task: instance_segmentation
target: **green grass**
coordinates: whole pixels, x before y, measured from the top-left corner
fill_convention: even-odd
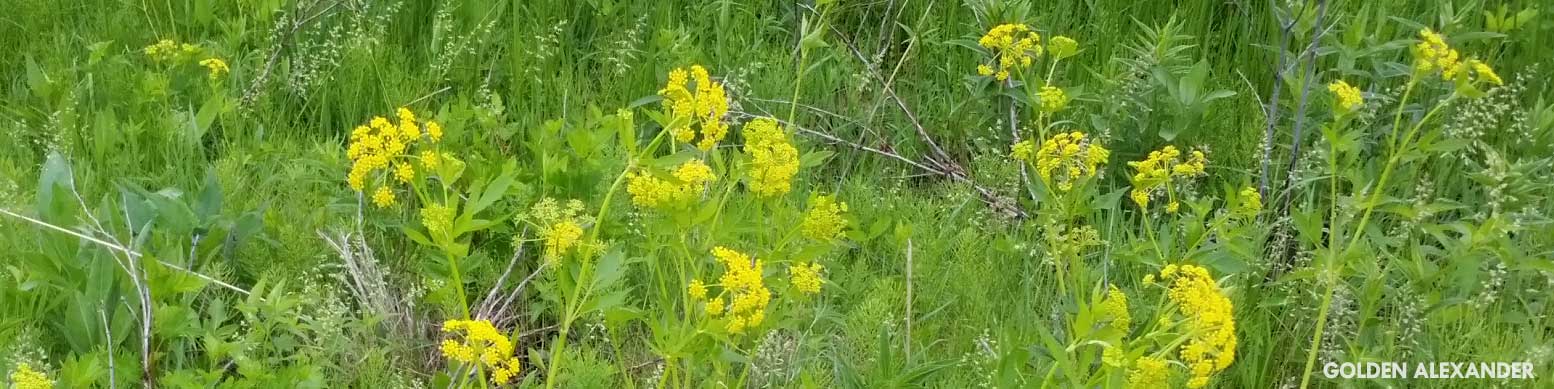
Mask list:
[[[509,159],[517,164],[516,182],[488,212],[501,224],[473,234],[462,271],[470,301],[485,295],[503,271],[525,226],[509,221],[546,196],[612,209],[598,224],[606,243],[630,252],[621,312],[584,316],[570,331],[558,377],[547,376],[564,302],[533,288],[522,294],[510,329],[524,366],[522,386],[645,387],[665,375],[648,321],[622,318],[672,309],[651,263],[676,256],[675,231],[662,230],[621,194],[603,202],[628,160],[612,139],[578,140],[619,108],[634,108],[639,144],[657,134],[648,114],[671,69],[699,63],[728,86],[733,111],[785,118],[795,95],[802,105],[792,124],[922,162],[932,151],[873,74],[883,73],[912,114],[971,179],[1037,215],[1009,158],[1008,98],[974,72],[985,57],[972,48],[988,26],[1025,22],[1045,36],[1073,36],[1083,49],[1052,78],[1078,96],[1065,115],[1070,127],[1102,138],[1113,154],[1094,191],[1101,205],[1078,221],[1096,228],[1105,244],[1082,257],[1097,279],[1129,291],[1140,324],[1154,295],[1139,280],[1178,260],[1208,263],[1234,303],[1239,345],[1236,362],[1215,377],[1213,388],[1299,385],[1326,284],[1318,276],[1329,228],[1367,237],[1342,259],[1321,361],[1532,361],[1538,381],[1350,381],[1311,377],[1318,387],[1537,387],[1551,381],[1551,278],[1554,121],[1547,49],[1554,38],[1546,4],[1536,22],[1504,35],[1485,33],[1485,12],[1528,9],[1539,2],[1333,1],[1327,7],[1306,112],[1299,114],[1304,66],[1284,73],[1271,161],[1275,186],[1292,177],[1291,211],[1283,218],[1271,193],[1262,218],[1194,253],[1171,240],[1179,258],[1160,259],[1127,193],[1132,162],[1167,144],[1209,149],[1209,174],[1194,189],[1205,205],[1260,179],[1266,100],[1277,83],[1275,61],[1292,61],[1309,42],[1315,7],[1296,22],[1288,53],[1278,54],[1286,2],[986,1],[842,1],[824,15],[829,25],[795,94],[802,19],[820,20],[815,9],[785,1],[312,1],[306,0],[182,1],[16,0],[0,17],[0,209],[88,235],[99,218],[113,238],[134,244],[149,259],[179,264],[254,293],[251,298],[152,264],[154,375],[168,387],[428,387],[454,373],[438,354],[439,325],[460,311],[444,259],[399,231],[419,227],[418,201],[358,217],[360,199],[345,183],[349,132],[367,119],[407,105],[447,127],[442,147],[470,164],[470,176],[492,176]],[[836,153],[799,173],[794,192],[769,202],[732,202],[722,230],[698,232],[693,239],[769,247],[774,226],[797,223],[809,193],[832,193],[850,204],[848,242],[825,252],[826,286],[815,300],[783,306],[769,333],[711,355],[691,373],[694,386],[860,387],[1038,387],[1055,360],[1042,341],[1083,303],[1057,292],[1045,218],[1005,218],[969,185],[800,132],[794,141],[805,154]],[[0,374],[26,361],[64,387],[102,387],[142,383],[138,297],[115,252],[17,217],[0,215],[0,335]],[[1408,46],[1421,25],[1445,32],[1461,52],[1485,58],[1514,89],[1501,96],[1454,105],[1398,171],[1370,228],[1353,232],[1355,214],[1388,155],[1387,130],[1407,73]],[[360,301],[338,256],[320,237],[360,225],[392,292],[409,313],[410,328],[399,328]],[[1330,125],[1326,82],[1345,78],[1368,93],[1332,197],[1323,128]],[[1200,60],[1208,67],[1203,89],[1235,92],[1192,113],[1174,107],[1152,69],[1180,76]],[[231,73],[213,80],[197,65],[150,61],[141,49],[161,39],[193,43],[230,64]],[[1148,220],[1169,232],[1201,228],[1184,213]],[[1287,175],[1294,123],[1305,114],[1298,171]],[[538,244],[529,244],[511,277],[525,276],[540,263]],[[785,279],[788,267],[769,263],[770,285]],[[764,346],[783,350],[748,359],[741,352]],[[1173,31],[1178,40],[1149,40],[1145,31]],[[1450,90],[1435,87],[1414,99],[1439,99]],[[723,142],[728,151],[743,141],[736,133]]]

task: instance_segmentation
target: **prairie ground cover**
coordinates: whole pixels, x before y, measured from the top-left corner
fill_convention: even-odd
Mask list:
[[[1051,387],[1121,388],[1548,387],[1554,374],[1554,163],[1554,96],[1549,81],[1554,19],[1539,1],[811,1],[7,0],[0,15],[0,348],[0,382],[15,388],[160,387],[178,388]],[[1359,377],[1338,367],[1369,363],[1408,363],[1407,374]],[[1511,363],[1533,376],[1465,371],[1479,363]],[[1413,367],[1473,362],[1425,375]]]

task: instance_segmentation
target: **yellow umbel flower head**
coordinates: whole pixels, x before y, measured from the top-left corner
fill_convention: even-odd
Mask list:
[[[707,183],[715,181],[716,177],[709,166],[699,159],[693,159],[678,166],[670,177],[661,177],[646,171],[638,171],[630,173],[627,178],[627,191],[632,197],[632,202],[640,208],[654,208],[666,210],[680,208],[699,198],[705,189]]]
[[[199,62],[200,65],[206,67],[208,71],[208,77],[213,80],[216,80],[230,72],[230,69],[225,61],[221,59],[212,57]]]
[[[1011,73],[1018,73],[1030,67],[1033,63],[1033,59],[1041,55],[1043,51],[1040,35],[1034,32],[1025,24],[1003,24],[993,28],[980,38],[978,42],[980,46],[988,49],[992,53],[991,64],[983,64],[978,66],[978,73],[987,76],[993,76],[999,81],[1006,81],[1011,77]]]
[[[1014,157],[1034,164],[1037,175],[1049,186],[1059,191],[1069,191],[1080,179],[1094,177],[1109,158],[1110,152],[1103,146],[1088,139],[1086,134],[1076,131],[1054,135],[1046,141],[1033,154],[1028,151],[1028,145],[1015,144],[1014,149]]]
[[[1060,111],[1066,107],[1070,99],[1063,89],[1051,85],[1041,87],[1037,94],[1040,102],[1042,112],[1052,113]]]
[[[1212,375],[1229,367],[1234,360],[1238,341],[1233,312],[1233,305],[1218,284],[1209,274],[1207,269],[1193,265],[1169,265],[1160,272],[1160,279],[1168,290],[1167,294],[1171,302],[1182,317],[1183,329],[1187,335],[1187,342],[1181,346],[1179,357],[1192,373],[1188,387],[1197,388],[1205,386]]]
[[[151,45],[146,46],[143,51],[151,60],[158,62],[185,63],[195,57],[201,50],[199,46],[193,44],[185,43],[181,44],[171,39],[163,39]]]
[[[820,274],[823,270],[823,266],[818,263],[811,263],[807,264],[789,265],[790,281],[793,287],[801,293],[809,295],[817,295],[820,291],[822,282]]]
[[[700,130],[701,139],[695,143],[697,148],[704,151],[712,149],[728,133],[728,125],[724,120],[728,110],[726,91],[722,83],[712,80],[707,70],[699,65],[692,65],[689,69],[677,68],[670,72],[666,86],[658,92],[663,98],[664,111],[671,118],[672,124],[668,129],[676,142],[683,143],[691,143],[695,138],[696,132],[693,128]]]
[[[1363,98],[1359,89],[1349,84],[1343,80],[1336,80],[1328,85],[1328,89],[1333,95],[1335,110],[1339,115],[1355,111],[1363,102]]]
[[[809,209],[804,215],[801,225],[801,232],[807,238],[818,241],[831,241],[839,237],[847,226],[847,222],[844,217],[849,208],[845,202],[837,202],[833,196],[827,195],[818,195],[811,199]]]
[[[1169,367],[1166,360],[1162,358],[1145,356],[1137,359],[1127,378],[1127,389],[1152,389],[1169,387]]]
[[[440,350],[443,356],[450,361],[481,366],[489,373],[492,383],[499,385],[506,385],[521,372],[520,362],[513,354],[514,347],[511,341],[493,326],[491,322],[486,320],[448,320],[443,324],[442,333],[451,334],[450,339],[445,339],[441,345]]]
[[[543,242],[544,247],[542,257],[551,265],[556,265],[558,261],[571,251],[583,244],[584,224],[587,224],[584,214],[585,206],[581,201],[575,199],[567,201],[564,206],[554,198],[546,197],[539,201],[524,215],[530,218],[539,231],[539,236]]]
[[[1078,53],[1079,45],[1077,41],[1069,37],[1060,35],[1052,38],[1048,44],[1049,46],[1048,52],[1052,54],[1055,59],[1065,59],[1073,56]]]
[[[763,262],[734,250],[719,246],[713,248],[712,254],[723,266],[725,270],[719,279],[722,294],[707,305],[708,315],[717,316],[725,311],[722,306],[724,294],[729,297],[729,303],[726,309],[728,316],[725,330],[732,334],[743,334],[749,329],[757,327],[764,321],[766,308],[771,298],[771,292],[764,286],[763,275]]]
[[[433,203],[427,205],[420,210],[421,222],[432,237],[439,240],[452,239],[453,229],[453,222],[455,211],[453,207],[438,203]]]
[[[1256,187],[1246,186],[1238,193],[1237,204],[1233,210],[1234,214],[1245,217],[1257,215],[1262,209],[1262,196]]]
[[[700,279],[693,279],[687,288],[687,293],[692,300],[702,300],[706,298],[708,290],[705,284]]]
[[[44,372],[35,371],[30,364],[24,362],[17,365],[10,376],[12,387],[16,389],[49,389],[53,388],[54,383]]]
[[[1419,32],[1420,42],[1414,45],[1411,51],[1415,61],[1415,71],[1419,74],[1427,74],[1439,70],[1443,79],[1452,80],[1462,70],[1458,52],[1447,44],[1444,37],[1427,27]]]
[[[1145,160],[1127,163],[1136,170],[1130,180],[1133,186],[1130,196],[1140,208],[1147,209],[1150,199],[1162,192],[1173,193],[1167,190],[1169,185],[1185,185],[1194,178],[1204,175],[1207,163],[1206,154],[1195,149],[1185,161],[1181,159],[1181,152],[1174,146],[1168,145],[1159,150],[1152,151]],[[1168,204],[1168,211],[1174,212],[1180,204],[1172,197]]]
[[[751,167],[749,174],[748,188],[759,197],[772,197],[785,194],[791,189],[791,182],[799,168],[799,152],[789,141],[787,135],[774,118],[762,117],[747,123],[743,130],[745,139],[744,151],[751,157]]]
[[[1110,324],[1113,328],[1127,333],[1131,325],[1131,316],[1128,310],[1128,300],[1126,295],[1113,284],[1108,291],[1105,298],[1101,302],[1101,311],[1111,318]]]
[[[351,163],[346,179],[347,183],[355,191],[363,193],[372,188],[372,202],[379,207],[389,207],[397,203],[393,186],[396,182],[402,184],[410,183],[416,176],[415,163],[418,159],[421,166],[429,172],[435,172],[449,157],[441,156],[432,150],[421,150],[419,159],[415,157],[414,149],[422,142],[421,124],[417,122],[414,113],[407,108],[399,108],[396,124],[385,117],[374,117],[365,124],[356,126],[350,133],[346,154]],[[426,121],[426,133],[431,134],[434,141],[442,132],[436,122]]]

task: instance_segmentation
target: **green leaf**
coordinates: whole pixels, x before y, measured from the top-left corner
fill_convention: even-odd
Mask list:
[[[63,189],[73,192],[75,189],[71,165],[57,152],[51,151],[48,156],[40,171],[39,185],[37,191],[37,210],[39,217],[45,220],[53,219],[58,214],[53,211],[55,209],[56,189]]]

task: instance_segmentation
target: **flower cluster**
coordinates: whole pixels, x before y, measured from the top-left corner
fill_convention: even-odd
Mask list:
[[[161,39],[157,43],[143,47],[143,52],[152,60],[158,62],[182,63],[191,59],[198,55],[201,50],[199,46],[188,43],[179,43],[169,39]]]
[[[719,246],[712,249],[712,255],[726,268],[718,283],[722,290],[719,295],[706,303],[706,310],[709,316],[717,317],[727,311],[728,319],[725,328],[730,334],[742,334],[748,329],[758,327],[765,319],[765,310],[771,299],[771,293],[765,286],[763,280],[763,263],[744,254],[734,250]],[[693,282],[691,293],[694,298],[699,293],[694,287],[700,282]],[[705,291],[700,291],[701,296],[705,296]]]
[[[1131,325],[1131,316],[1128,310],[1128,300],[1126,295],[1113,284],[1108,291],[1105,297],[1100,304],[1101,311],[1111,318],[1110,324],[1113,328],[1124,332],[1128,331]]]
[[[1443,80],[1468,82],[1470,74],[1479,79],[1499,86],[1504,82],[1489,65],[1477,59],[1469,59],[1463,62],[1458,51],[1450,46],[1442,35],[1426,27],[1419,32],[1420,42],[1415,44],[1411,51],[1415,61],[1414,68],[1416,74],[1428,74],[1438,70]]]
[[[751,158],[748,187],[754,193],[761,197],[773,197],[787,193],[791,188],[791,183],[799,168],[799,152],[789,141],[787,135],[774,119],[763,117],[757,118],[746,124],[743,130],[745,141],[744,150]]]
[[[1342,80],[1338,80],[1328,84],[1328,89],[1333,95],[1335,105],[1335,109],[1339,114],[1352,112],[1363,103],[1363,98],[1360,90],[1353,86]]]
[[[696,147],[704,151],[712,149],[726,136],[729,126],[723,119],[729,109],[724,84],[712,80],[707,70],[699,65],[692,65],[688,71],[683,68],[676,68],[669,73],[667,85],[657,93],[664,98],[663,104],[672,121],[669,130],[675,141],[681,143],[690,143],[695,139],[698,128],[702,137],[695,142]]]
[[[1105,147],[1087,139],[1086,133],[1077,132],[1059,133],[1041,144],[1041,148],[1033,150],[1035,145],[1029,140],[1018,143],[1012,148],[1014,158],[1034,164],[1037,174],[1045,183],[1061,191],[1070,190],[1075,182],[1082,178],[1088,178],[1096,175],[1100,166],[1105,164],[1109,158],[1110,152]]]
[[[438,203],[432,203],[427,205],[420,210],[421,222],[431,236],[439,240],[452,240],[453,228],[452,228],[455,211],[454,207]]]
[[[833,195],[819,195],[811,198],[809,210],[805,213],[800,225],[801,233],[807,238],[818,241],[830,241],[839,237],[847,226],[847,222],[844,217],[848,209],[847,203],[836,201]]]
[[[347,182],[354,191],[361,192],[371,183],[379,183],[372,196],[373,203],[379,207],[388,207],[396,204],[396,197],[386,177],[391,171],[394,180],[406,184],[415,178],[415,171],[409,149],[424,137],[436,142],[440,140],[442,133],[440,125],[432,121],[426,121],[424,133],[413,112],[407,108],[400,108],[397,113],[397,124],[383,117],[374,117],[368,124],[358,126],[351,132],[347,155],[353,164],[347,176]],[[422,153],[420,160],[429,170],[440,163],[442,159],[449,158],[428,151]],[[437,162],[428,163],[428,158]]]
[[[1232,212],[1237,215],[1247,217],[1256,215],[1263,209],[1262,197],[1259,191],[1254,187],[1249,186],[1243,188],[1239,193],[1237,199],[1237,203]]]
[[[448,320],[443,324],[442,332],[452,334],[463,339],[445,339],[440,348],[442,355],[449,360],[484,367],[490,374],[491,382],[502,386],[516,378],[521,371],[520,361],[513,355],[514,346],[507,336],[496,330],[489,320]]]
[[[1040,103],[1040,107],[1043,112],[1051,113],[1060,111],[1066,107],[1070,100],[1070,98],[1063,89],[1051,85],[1041,87],[1037,94]]]
[[[1127,388],[1132,389],[1149,389],[1169,387],[1168,383],[1169,375],[1169,367],[1167,361],[1162,358],[1145,356],[1139,358],[1134,362],[1134,366],[1127,378]]]
[[[814,295],[820,292],[822,282],[820,274],[823,270],[823,266],[818,263],[810,263],[806,264],[789,265],[790,281],[794,288],[803,294]]]
[[[1207,162],[1205,154],[1195,149],[1185,161],[1181,160],[1181,152],[1173,146],[1168,145],[1159,150],[1152,151],[1144,161],[1128,162],[1137,172],[1131,178],[1133,189],[1130,194],[1132,200],[1142,208],[1147,209],[1151,197],[1160,192],[1166,192],[1170,200],[1167,206],[1167,213],[1173,213],[1180,207],[1169,187],[1175,179],[1187,180],[1204,174]]]
[[[47,375],[32,368],[30,364],[24,362],[18,364],[10,376],[12,387],[19,389],[49,389],[53,388],[54,383]]]
[[[208,71],[210,79],[215,80],[230,72],[228,65],[224,60],[218,58],[212,57],[199,62],[200,65],[206,67]]]
[[[583,213],[585,206],[581,201],[575,199],[567,201],[564,206],[554,198],[546,197],[537,202],[530,210],[527,215],[538,228],[538,234],[543,242],[543,257],[549,264],[554,265],[567,254],[583,244],[585,217]]]
[[[628,177],[627,190],[632,196],[632,202],[639,207],[648,208],[671,209],[687,204],[701,195],[707,183],[715,181],[711,168],[699,159],[693,159],[682,164],[672,172],[672,177],[659,177],[647,171],[632,172]]]
[[[1218,284],[1209,274],[1207,269],[1192,265],[1167,265],[1160,273],[1160,280],[1168,289],[1168,296],[1183,317],[1188,340],[1182,347],[1179,354],[1183,363],[1190,369],[1192,378],[1188,382],[1188,387],[1197,388],[1205,386],[1210,376],[1229,367],[1234,360],[1238,340],[1236,335],[1232,304]]]
[[[1040,35],[1034,32],[1025,24],[1003,24],[993,28],[978,40],[978,44],[992,52],[993,58],[993,64],[982,64],[978,66],[978,73],[983,76],[993,76],[999,81],[1009,80],[1012,70],[1021,71],[1031,66],[1035,57],[1040,56],[1043,51]]]

